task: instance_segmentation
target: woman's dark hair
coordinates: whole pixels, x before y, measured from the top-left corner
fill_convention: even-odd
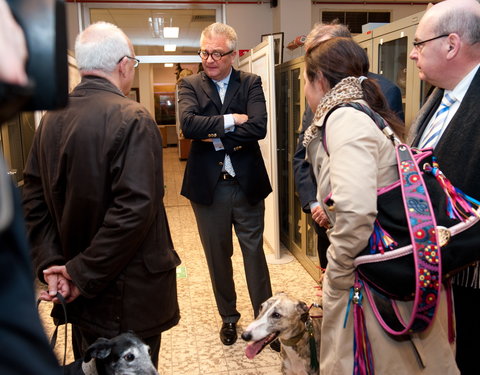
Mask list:
[[[315,46],[310,47],[305,56],[305,70],[308,81],[315,80],[318,72],[321,72],[332,88],[344,78],[354,76],[352,77],[368,76],[369,66],[369,61],[366,52],[352,38],[336,37],[320,42]],[[402,121],[389,108],[386,100],[376,81],[370,78],[362,81],[361,85],[363,90],[363,98],[373,110],[380,114],[390,125],[399,138],[403,138],[405,129]]]

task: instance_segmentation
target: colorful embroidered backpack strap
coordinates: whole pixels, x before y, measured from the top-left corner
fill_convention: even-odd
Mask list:
[[[394,335],[402,335],[425,330],[432,322],[437,308],[441,285],[441,262],[439,241],[437,233],[435,217],[428,193],[419,168],[408,145],[400,144],[397,148],[397,158],[402,192],[410,233],[416,271],[415,288],[415,293],[412,312],[408,322],[404,322],[399,313],[395,301],[381,295],[366,288],[366,295],[379,322],[386,331]]]

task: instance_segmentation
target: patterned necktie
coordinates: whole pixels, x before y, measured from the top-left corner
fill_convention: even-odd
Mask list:
[[[224,82],[217,82],[218,90],[219,95],[222,103],[223,104],[227,87],[227,84]]]
[[[235,172],[229,155],[225,153],[224,164],[224,170],[228,173],[233,177],[235,176]],[[217,82],[216,84],[218,88],[218,92],[222,103],[223,104],[227,88],[227,84],[224,82]]]
[[[456,98],[448,94],[445,94],[439,107],[432,123],[427,128],[422,136],[420,144],[420,148],[435,147],[439,140],[443,132],[450,107],[456,102]]]

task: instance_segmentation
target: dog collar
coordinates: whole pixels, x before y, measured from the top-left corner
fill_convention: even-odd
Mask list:
[[[280,339],[282,345],[293,346],[297,344],[307,331],[309,336],[310,358],[310,367],[315,370],[318,370],[319,366],[317,357],[317,353],[312,320],[308,314],[305,324],[305,329],[295,336],[289,339],[285,340]]]
[[[280,339],[282,345],[291,346],[292,346],[296,345],[307,331],[306,329],[305,329],[295,336],[292,337],[286,340]]]

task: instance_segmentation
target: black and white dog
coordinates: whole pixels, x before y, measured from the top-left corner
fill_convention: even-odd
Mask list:
[[[246,349],[246,358],[253,359],[267,345],[278,337],[281,343],[282,373],[288,375],[319,375],[319,363],[321,328],[321,314],[312,318],[309,313],[309,307],[304,303],[283,293],[277,293],[262,304],[260,312],[256,320],[251,323],[241,335],[244,340],[249,342]]]
[[[98,338],[87,350],[84,358],[76,361],[64,367],[64,374],[79,375],[159,375],[153,364],[149,353],[150,349],[141,339],[131,332],[127,332],[110,339],[102,338]]]

